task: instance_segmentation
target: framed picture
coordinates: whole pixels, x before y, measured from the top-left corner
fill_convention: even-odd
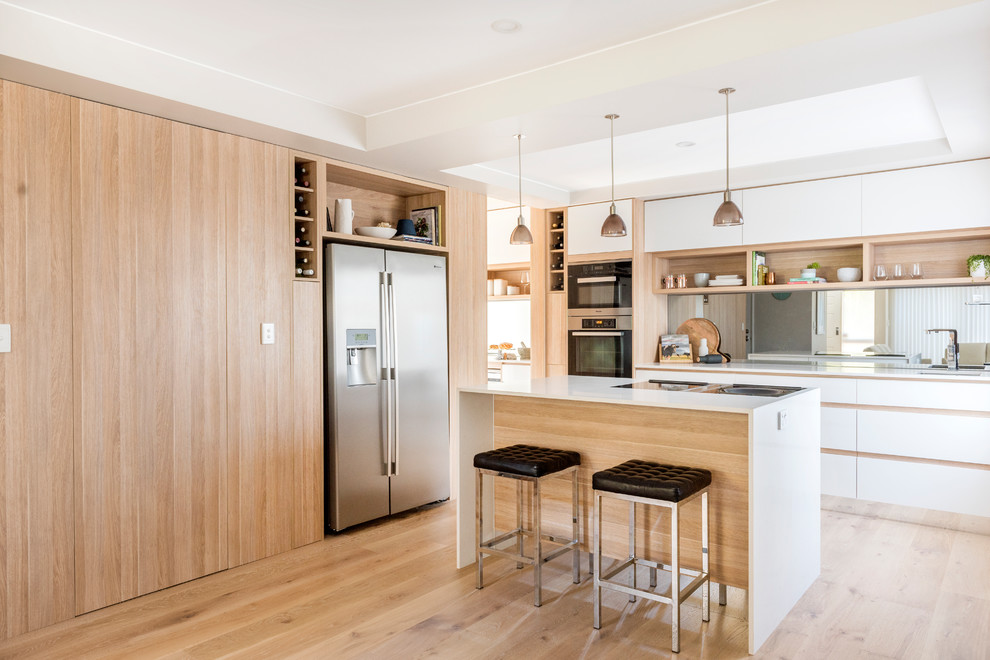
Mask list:
[[[440,220],[439,207],[434,206],[420,209],[416,209],[411,212],[410,216],[413,222],[417,237],[426,238],[434,245],[440,245]]]
[[[660,348],[659,352],[661,361],[692,361],[692,351],[688,334],[670,334],[660,336]]]

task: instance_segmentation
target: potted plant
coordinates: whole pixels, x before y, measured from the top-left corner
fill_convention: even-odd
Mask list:
[[[801,278],[813,278],[817,277],[817,269],[821,267],[818,262],[811,262],[806,268],[802,269],[801,274]]]
[[[975,278],[980,277],[984,279],[990,278],[990,255],[970,255],[967,260],[967,265],[970,276]]]

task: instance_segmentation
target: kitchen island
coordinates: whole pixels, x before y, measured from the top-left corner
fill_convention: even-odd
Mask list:
[[[460,389],[459,398],[460,429],[457,546],[458,567],[473,564],[475,503],[473,455],[492,448],[521,443],[575,450],[581,453],[581,548],[587,551],[590,545],[591,474],[633,458],[711,469],[711,581],[747,590],[750,652],[755,652],[820,573],[820,519],[819,390],[804,389],[777,397],[732,395],[724,393],[615,388],[634,380],[570,376]],[[568,534],[570,527],[568,484],[563,480],[546,484],[543,527],[551,534]],[[625,558],[627,538],[625,506],[605,509],[605,555]],[[638,512],[638,527],[650,546],[642,549],[650,559],[665,561],[660,549],[670,547],[658,511]],[[690,568],[700,551],[700,513],[689,505],[682,514],[682,561]],[[485,498],[486,507],[495,499],[499,504],[484,515],[501,529],[513,527],[514,495],[508,486]]]

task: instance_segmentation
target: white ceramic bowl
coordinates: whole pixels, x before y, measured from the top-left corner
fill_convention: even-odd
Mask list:
[[[860,268],[856,267],[843,267],[837,269],[837,277],[840,282],[853,282],[860,281],[862,272]]]
[[[694,283],[696,287],[705,287],[709,285],[709,273],[695,273],[694,276]]]
[[[396,234],[396,229],[391,227],[358,227],[353,230],[357,235],[387,239],[391,238]]]

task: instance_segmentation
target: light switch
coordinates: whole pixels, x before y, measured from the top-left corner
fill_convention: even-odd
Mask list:
[[[778,430],[784,430],[788,425],[788,414],[787,410],[782,410],[778,412],[777,418],[778,424]]]
[[[11,326],[8,324],[0,324],[0,353],[7,353],[11,352]]]
[[[265,345],[274,344],[275,342],[275,323],[261,323],[261,344]]]

